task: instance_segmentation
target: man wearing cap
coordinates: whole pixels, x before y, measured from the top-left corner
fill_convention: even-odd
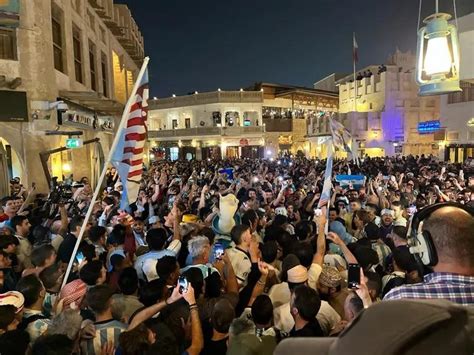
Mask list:
[[[391,233],[393,226],[394,213],[392,210],[388,209],[383,209],[381,212],[381,224],[379,228],[379,237],[384,241],[387,236],[387,235]]]
[[[290,292],[290,300],[278,307],[274,308],[274,323],[277,328],[284,332],[290,332],[294,326],[295,322],[291,312],[291,296],[297,286],[306,285],[308,281],[308,270],[302,265],[298,264],[287,271],[288,277],[288,285]],[[319,312],[317,312],[316,318],[318,321],[324,334],[329,334],[330,331],[341,319],[337,312],[325,301],[321,301]]]
[[[347,290],[342,290],[342,277],[340,273],[337,268],[330,266],[324,266],[318,281],[317,289],[321,299],[327,301],[342,318],[344,315],[344,301],[348,294]]]

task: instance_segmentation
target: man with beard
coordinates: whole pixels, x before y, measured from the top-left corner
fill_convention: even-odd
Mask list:
[[[322,300],[327,301],[342,318],[344,317],[344,303],[346,298],[348,294],[348,291],[342,289],[342,277],[337,268],[330,266],[324,266],[322,270],[321,274],[318,280],[317,287],[319,295]]]
[[[392,210],[388,209],[383,209],[381,213],[381,224],[379,230],[379,238],[385,241],[387,237],[387,235],[391,233],[393,229],[393,225],[394,213]]]
[[[145,239],[144,223],[142,220],[136,219],[132,225],[132,231],[134,236],[136,248],[137,251],[140,247],[146,247],[147,245]]]

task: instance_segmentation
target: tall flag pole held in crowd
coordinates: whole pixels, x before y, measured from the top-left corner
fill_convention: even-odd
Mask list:
[[[63,280],[61,288],[63,288],[67,282],[80,244],[93,209],[103,184],[108,166],[113,163],[117,168],[123,187],[123,195],[125,196],[122,200],[121,207],[128,206],[129,201],[134,202],[138,195],[138,185],[141,178],[144,147],[147,133],[146,124],[148,106],[147,102],[149,93],[148,84],[148,73],[147,68],[150,57],[145,57],[144,61],[122,115],[121,120],[107,159],[104,165],[88,209],[82,225]]]
[[[123,187],[121,205],[121,209],[126,209],[128,206],[136,201],[138,195],[143,169],[143,164],[144,148],[147,138],[147,128],[146,123],[147,119],[149,90],[148,85],[148,74],[146,70],[139,82],[137,91],[134,95],[129,112],[128,117],[124,126],[120,133],[117,146],[113,152],[112,163],[116,168]]]
[[[353,52],[352,50],[353,56],[353,72],[354,92],[354,112],[357,112],[357,106],[356,102],[357,98],[357,90],[356,71],[356,64],[358,61],[358,46],[355,35],[355,32],[353,32]]]
[[[352,143],[352,138],[350,132],[339,122],[332,117],[332,115],[328,115],[330,131],[331,131],[331,137],[327,141],[327,158],[322,193],[318,205],[318,209],[321,209],[321,213],[326,214],[328,213],[329,202],[331,198],[333,161],[334,147],[345,151],[351,154],[354,160],[358,163],[358,159],[351,147]],[[328,228],[328,223],[326,226],[326,233]]]

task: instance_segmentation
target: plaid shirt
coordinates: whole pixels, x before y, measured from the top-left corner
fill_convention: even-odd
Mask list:
[[[390,291],[384,298],[384,300],[407,299],[444,299],[467,306],[468,305],[474,305],[474,277],[450,273],[435,272],[424,276],[424,283],[403,285]]]

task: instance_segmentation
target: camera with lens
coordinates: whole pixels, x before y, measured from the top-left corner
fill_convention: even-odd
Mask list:
[[[48,199],[50,202],[56,204],[62,202],[62,203],[66,202],[70,202],[72,198],[74,193],[72,190],[72,186],[68,184],[60,183],[57,181],[58,177],[53,177],[52,179],[51,186],[51,190]],[[80,187],[75,185],[74,187]]]

